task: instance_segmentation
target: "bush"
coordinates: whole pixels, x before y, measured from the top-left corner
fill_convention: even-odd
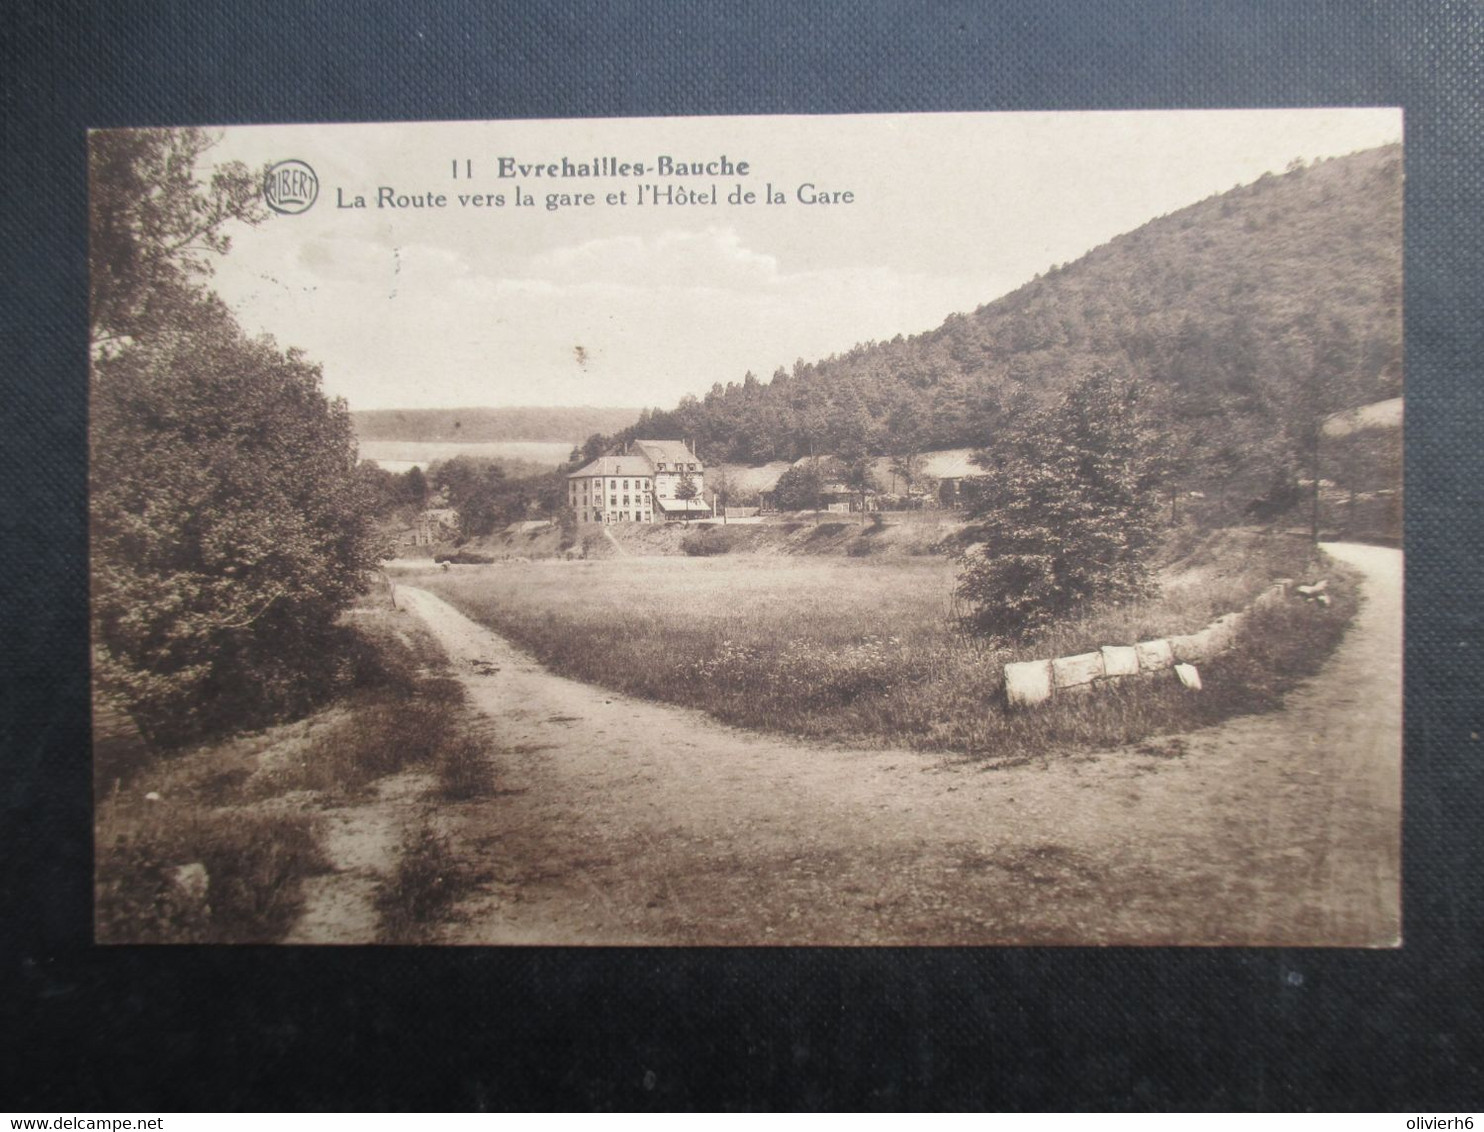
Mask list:
[[[685,536],[681,543],[681,550],[688,556],[710,556],[726,554],[730,548],[729,544],[724,537],[710,537],[705,531]]]

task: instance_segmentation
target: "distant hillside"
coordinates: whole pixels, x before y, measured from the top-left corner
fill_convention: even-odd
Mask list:
[[[352,412],[352,421],[360,441],[441,441],[445,442],[544,441],[571,443],[595,433],[609,433],[631,426],[639,415],[639,409],[599,407],[518,407],[496,408],[374,410]]]
[[[938,329],[909,338],[859,345],[842,355],[779,370],[766,383],[750,374],[668,411],[647,410],[633,427],[589,441],[589,450],[642,435],[693,438],[706,460],[756,464],[863,443],[876,452],[987,445],[1007,407],[1046,395],[1096,366],[1110,367],[1161,384],[1192,485],[1292,466],[1306,433],[1323,416],[1400,395],[1402,376],[1402,154],[1397,145],[1273,174],[1152,221],[968,314],[951,314]],[[993,248],[965,248],[965,255],[993,255]]]

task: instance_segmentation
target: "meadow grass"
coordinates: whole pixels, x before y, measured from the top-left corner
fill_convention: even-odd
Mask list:
[[[1354,611],[1353,593],[1343,571],[1315,560],[1304,540],[1250,531],[1173,537],[1165,550],[1161,594],[1151,600],[1096,611],[1015,648],[991,646],[960,627],[954,562],[941,556],[831,557],[743,555],[611,559],[597,562],[521,564],[430,578],[422,582],[475,619],[508,636],[556,671],[638,696],[702,708],[727,723],[818,739],[971,753],[1012,759],[1060,746],[1107,746],[1231,713],[1271,707],[1296,680],[1317,669]],[[1012,660],[1050,657],[1196,630],[1216,616],[1244,607],[1276,577],[1310,578],[1321,571],[1333,578],[1334,603],[1328,608],[1292,603],[1251,622],[1236,658],[1215,661],[1210,669],[1261,689],[1261,695],[1222,693],[1194,698],[1154,680],[1060,702],[1035,713],[1008,713],[1003,706],[1003,665]],[[1276,682],[1266,676],[1278,652],[1286,657]],[[1296,658],[1284,650],[1301,642]]]

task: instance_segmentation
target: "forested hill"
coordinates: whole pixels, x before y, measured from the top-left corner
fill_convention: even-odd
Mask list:
[[[910,338],[859,345],[842,355],[777,371],[767,383],[749,375],[667,411],[648,410],[633,428],[588,443],[620,443],[636,435],[694,438],[706,459],[750,463],[837,450],[862,441],[876,452],[986,444],[1006,407],[1053,390],[1099,366],[1161,382],[1185,457],[1219,467],[1290,458],[1314,417],[1400,394],[1402,334],[1402,154],[1393,145],[1270,175],[1148,223],[968,314],[951,314],[939,328]],[[965,255],[992,254],[992,249],[965,248]]]
[[[464,441],[471,442],[518,441],[575,442],[596,432],[609,433],[632,425],[640,413],[634,408],[582,407],[515,407],[507,408],[418,409],[355,411],[351,415],[356,434],[361,441]]]

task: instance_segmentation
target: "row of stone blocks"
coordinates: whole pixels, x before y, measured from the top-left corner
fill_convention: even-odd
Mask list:
[[[1056,693],[1135,676],[1174,671],[1186,686],[1199,688],[1199,678],[1193,666],[1230,649],[1248,615],[1247,611],[1224,615],[1196,633],[1142,642],[1129,646],[1102,646],[1098,651],[1047,660],[1008,663],[1004,669],[1006,698],[1011,707],[1032,707],[1048,701]],[[1254,603],[1254,608],[1264,608],[1283,600],[1291,583],[1286,578],[1262,593]]]

